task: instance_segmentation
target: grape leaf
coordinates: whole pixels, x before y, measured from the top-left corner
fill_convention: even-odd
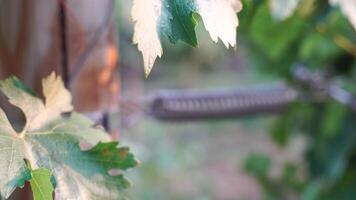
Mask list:
[[[330,4],[334,6],[340,6],[340,8],[342,12],[348,19],[353,26],[356,31],[356,1],[354,0],[329,0]]]
[[[151,70],[156,58],[162,56],[163,52],[160,40],[158,31],[159,19],[161,15],[162,9],[161,11],[162,4],[162,0],[134,0],[131,14],[132,18],[135,23],[133,38],[133,43],[138,45],[138,50],[142,52],[144,62],[145,70],[145,74],[148,75]]]
[[[195,31],[195,27],[197,23],[193,16],[194,10],[195,10],[194,6],[193,1],[179,0],[166,0],[164,5],[168,12],[166,13],[170,14],[166,20],[169,21],[170,28],[167,32],[168,37],[173,44],[180,40],[185,42],[195,47],[198,45]]]
[[[3,159],[0,163],[0,192],[2,197],[7,199],[16,187],[22,187],[26,180],[33,181],[33,175],[39,175],[32,171],[32,180],[28,173],[28,168],[24,160],[25,159],[36,169],[47,169],[52,173],[55,184],[55,194],[57,199],[119,199],[123,198],[121,191],[131,184],[122,174],[110,175],[110,170],[125,169],[136,166],[137,162],[132,154],[124,147],[117,148],[118,142],[110,142],[109,136],[101,130],[93,126],[92,122],[79,114],[72,112],[71,97],[70,93],[65,89],[61,79],[53,73],[42,81],[44,102],[25,88],[19,80],[13,77],[0,82],[0,91],[8,98],[9,102],[22,110],[26,118],[26,123],[22,131],[18,133],[14,130],[2,109],[0,109],[0,155]],[[84,150],[80,144],[86,144],[92,147]],[[46,188],[46,193],[49,192],[50,188]],[[66,115],[62,114],[68,112],[72,113]],[[126,153],[121,153],[124,148]]]
[[[52,174],[50,170],[43,168],[38,168],[40,169],[31,170],[31,178],[30,183],[34,199],[35,200],[52,200],[53,186],[51,182],[51,178]]]
[[[143,56],[146,77],[150,73],[156,58],[162,56],[163,52],[160,40],[161,36],[168,36],[171,42],[175,43],[180,40],[189,44],[195,47],[198,45],[195,29],[197,22],[194,17],[194,13],[198,13],[202,18],[205,26],[213,40],[216,43],[219,37],[227,47],[236,45],[236,28],[238,24],[236,13],[240,11],[242,7],[240,0],[134,0],[131,14],[134,22],[135,22],[133,38],[133,43],[138,45],[138,49],[142,52]]]
[[[229,45],[234,46],[236,45],[236,28],[238,25],[238,19],[235,13],[241,11],[242,5],[240,1],[236,0],[197,0],[198,8],[198,12],[201,16],[203,20],[205,26],[214,42],[218,42],[219,37],[228,49]]]

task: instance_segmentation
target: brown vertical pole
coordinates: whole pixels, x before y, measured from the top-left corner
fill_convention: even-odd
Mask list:
[[[66,16],[66,12],[65,7],[66,0],[60,0],[59,2],[58,0],[59,14],[59,23],[60,33],[61,55],[62,73],[62,77],[66,88],[68,88],[69,80],[69,68],[68,64],[69,64],[68,60],[68,56],[67,37],[67,25],[66,20],[67,20]]]

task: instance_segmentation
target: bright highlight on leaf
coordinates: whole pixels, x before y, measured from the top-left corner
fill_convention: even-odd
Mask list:
[[[159,19],[161,15],[162,4],[161,0],[134,0],[131,14],[134,22],[135,22],[134,32],[133,39],[133,43],[138,45],[138,49],[142,52],[143,56],[144,63],[145,69],[145,74],[148,75],[151,70],[155,60],[157,57],[161,57],[162,53],[163,53],[159,37],[158,29]]]
[[[243,9],[240,0],[134,0],[131,15],[135,23],[133,39],[133,43],[138,45],[138,49],[142,52],[143,56],[146,77],[150,73],[156,58],[161,56],[163,52],[159,37],[167,36],[172,43],[174,43],[180,40],[185,42],[195,47],[198,45],[197,38],[195,31],[196,21],[192,15],[197,12],[202,18],[205,26],[213,40],[216,43],[219,37],[225,45],[227,47],[236,45],[236,28],[238,25],[238,21],[236,13]]]
[[[226,47],[229,48],[230,44],[233,48],[236,44],[236,28],[238,25],[238,19],[236,13],[242,9],[242,5],[240,1],[234,0],[197,0],[198,11],[202,18],[206,28],[209,32],[211,37],[214,42],[218,42],[218,38],[220,38]]]
[[[21,133],[17,133],[10,124],[4,111],[0,108],[0,155],[3,159],[0,163],[0,191],[1,197],[6,198],[18,187],[23,187],[25,181],[30,181],[35,199],[50,199],[52,192],[51,183],[55,182],[55,188],[56,199],[119,199],[123,197],[121,191],[130,185],[127,179],[121,174],[110,175],[109,170],[124,170],[136,166],[138,162],[126,147],[118,147],[118,142],[110,142],[108,134],[94,127],[92,122],[79,114],[72,112],[67,116],[61,116],[65,112],[70,112],[72,109],[70,93],[65,89],[62,80],[53,73],[42,81],[44,102],[21,83],[18,79],[13,77],[0,82],[0,91],[8,98],[9,102],[23,111],[26,118],[26,125]],[[85,142],[93,147],[83,152],[79,146],[80,142]],[[37,170],[30,170],[30,176],[28,165]]]

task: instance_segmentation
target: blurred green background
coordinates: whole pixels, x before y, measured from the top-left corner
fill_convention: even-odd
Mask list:
[[[136,170],[130,171],[128,175],[134,183],[134,187],[127,192],[130,199],[159,200],[251,200],[268,199],[273,200],[296,199],[311,200],[315,199],[346,200],[356,199],[356,120],[354,112],[349,108],[330,99],[326,98],[318,101],[299,101],[289,106],[288,110],[278,116],[260,116],[230,120],[222,120],[198,122],[164,123],[145,116],[140,105],[122,112],[122,125],[121,139],[123,144],[129,144],[142,163]],[[252,85],[285,82],[292,86],[299,87],[291,77],[291,70],[294,64],[303,64],[314,71],[318,70],[352,93],[356,93],[356,37],[355,30],[337,7],[331,7],[327,1],[319,0],[303,0],[292,16],[282,20],[277,20],[272,17],[268,0],[244,0],[244,10],[238,14],[240,22],[238,29],[236,49],[226,49],[221,42],[214,44],[200,21],[197,30],[200,48],[193,48],[181,42],[175,45],[169,43],[167,39],[163,42],[164,56],[157,60],[155,66],[148,79],[144,78],[142,59],[136,47],[131,43],[132,23],[129,17],[131,2],[121,1],[117,5],[117,16],[121,59],[120,70],[122,82],[122,97],[137,101],[162,89],[227,89],[242,88]]]

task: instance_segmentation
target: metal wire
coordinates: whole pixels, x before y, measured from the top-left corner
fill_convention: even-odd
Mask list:
[[[297,98],[297,92],[283,84],[277,84],[279,85],[267,86],[262,86],[239,89],[240,90],[224,91],[162,91],[153,97],[149,105],[149,115],[160,120],[178,121],[185,120],[199,120],[218,119],[244,117],[259,114],[275,114],[281,112],[286,106]]]
[[[124,108],[129,108],[127,114],[134,116],[134,115],[143,117],[144,115],[137,115],[137,111],[157,119],[161,121],[176,121],[199,120],[238,118],[264,114],[277,114],[281,112],[291,103],[299,100],[313,102],[325,101],[329,99],[332,99],[345,105],[356,111],[356,102],[354,96],[349,92],[343,89],[339,84],[327,79],[319,72],[312,72],[307,67],[301,66],[296,66],[292,72],[295,79],[297,88],[293,88],[285,84],[280,84],[246,87],[241,89],[220,91],[220,90],[199,91],[175,90],[168,90],[160,91],[140,101],[136,98],[126,98],[121,107]],[[308,89],[306,91],[298,86],[304,86]],[[136,116],[135,121],[139,121]],[[132,107],[136,109],[129,109]]]

